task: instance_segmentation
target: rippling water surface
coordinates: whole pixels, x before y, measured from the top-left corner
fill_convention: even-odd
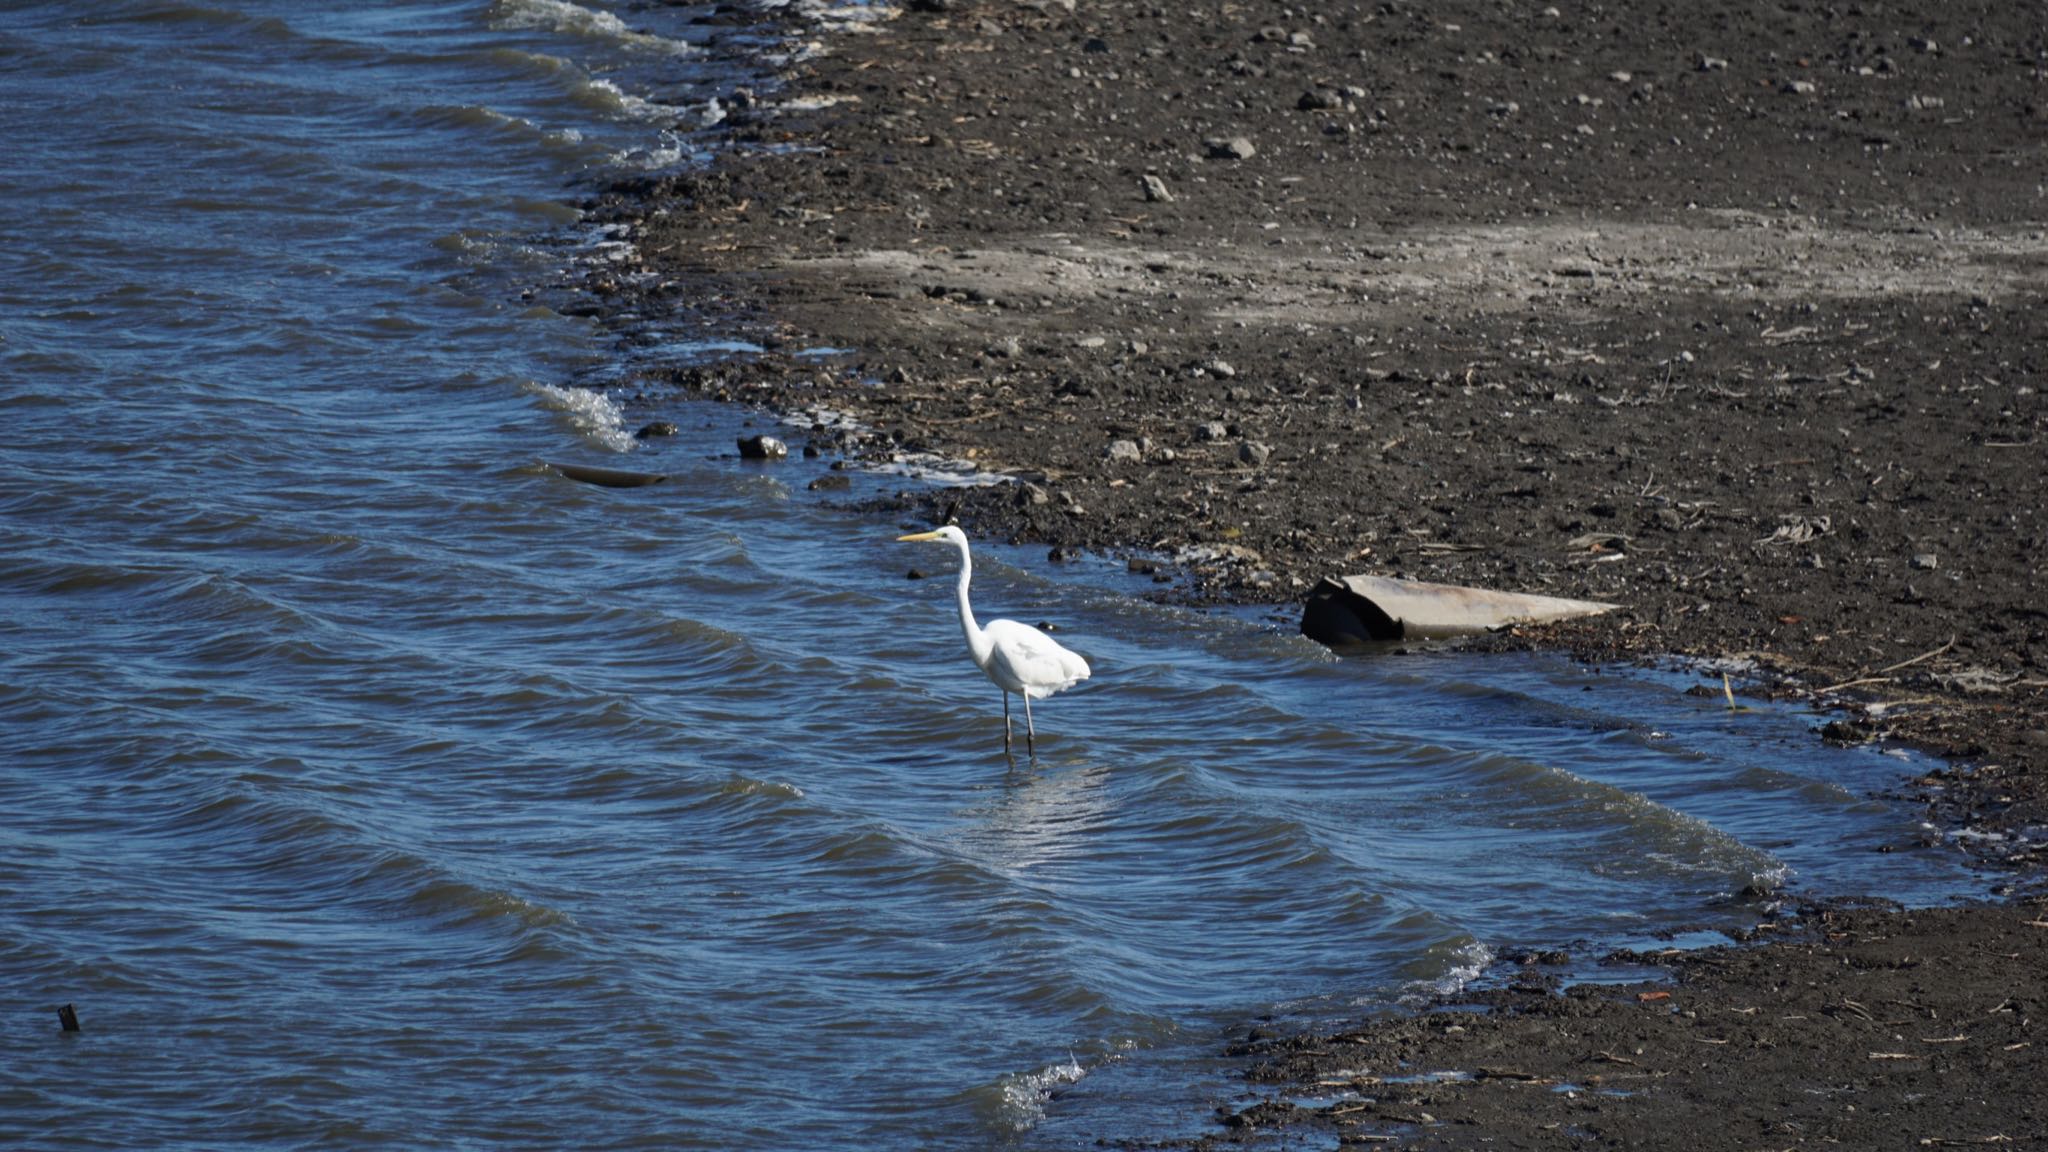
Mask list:
[[[602,393],[621,366],[595,330],[519,298],[570,261],[605,256],[568,205],[605,172],[688,163],[711,76],[692,9],[519,0],[311,5],[255,0],[10,4],[0,29],[0,743],[0,1143],[10,1147],[223,1146],[1087,1147],[1097,1136],[1199,1131],[1220,1036],[1259,1014],[1334,1015],[1464,979],[1501,944],[1615,944],[1676,924],[1741,925],[1756,912],[1735,895],[1758,881],[1933,902],[1971,891],[1951,854],[1873,849],[1918,839],[1909,812],[1869,798],[1903,769],[1883,754],[1823,750],[1794,715],[1731,713],[1663,678],[1446,654],[1341,662],[1261,618],[1160,609],[1108,568],[1054,571],[1038,553],[984,548],[975,587],[983,614],[1056,621],[1096,678],[1039,708],[1040,755],[1003,757],[998,694],[966,662],[944,582],[902,579],[951,562],[806,493],[811,464],[745,465],[728,456],[742,413],[695,407],[623,412]],[[543,458],[665,470],[670,483],[629,491],[578,486],[537,465]],[[635,420],[674,417],[685,434],[620,456]],[[77,1004],[83,1033],[56,1032],[60,1003]]]

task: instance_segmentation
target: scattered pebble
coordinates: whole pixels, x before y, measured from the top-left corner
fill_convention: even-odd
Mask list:
[[[1209,158],[1216,159],[1248,160],[1256,154],[1256,148],[1248,138],[1243,136],[1234,136],[1226,138],[1212,138],[1205,140],[1204,144]]]

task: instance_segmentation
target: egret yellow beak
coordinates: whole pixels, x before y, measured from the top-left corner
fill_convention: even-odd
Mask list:
[[[910,542],[936,540],[942,538],[939,532],[933,531],[904,535],[897,538],[897,542]]]

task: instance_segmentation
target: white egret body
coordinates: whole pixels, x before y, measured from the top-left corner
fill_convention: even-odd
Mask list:
[[[1012,744],[1008,695],[1014,692],[1023,698],[1027,719],[1027,749],[1035,749],[1035,734],[1029,702],[1042,699],[1088,678],[1091,672],[1085,660],[1036,628],[1008,619],[993,620],[984,628],[976,623],[970,604],[971,557],[966,536],[958,527],[948,526],[938,530],[901,536],[898,541],[948,541],[957,547],[962,558],[956,593],[961,626],[973,661],[1003,692],[1006,749]]]

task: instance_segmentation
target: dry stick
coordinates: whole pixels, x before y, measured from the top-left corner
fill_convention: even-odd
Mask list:
[[[1939,648],[1879,670],[1880,675],[1890,673],[1922,662],[1938,656],[1952,648],[1957,643],[1957,636],[1952,634],[1951,639]]]
[[[953,426],[981,421],[1001,414],[1000,410],[987,410],[972,413],[966,416],[961,417],[938,419],[928,419],[921,422],[931,426]]]
[[[1331,1108],[1326,1114],[1331,1117],[1336,1117],[1354,1114],[1359,1112],[1371,1110],[1373,1106],[1369,1104],[1360,1104],[1355,1106],[1340,1108]]]
[[[1896,678],[1886,677],[1870,677],[1851,680],[1819,689],[1816,694],[1827,695],[1848,688],[1875,684],[1894,683]]]
[[[1871,684],[1892,682],[1885,674],[1897,671],[1937,657],[1952,648],[1957,643],[1957,636],[1953,635],[1950,640],[1938,648],[1879,670],[1875,676],[1853,680],[1819,689],[1818,694],[1829,694],[1846,688]]]

